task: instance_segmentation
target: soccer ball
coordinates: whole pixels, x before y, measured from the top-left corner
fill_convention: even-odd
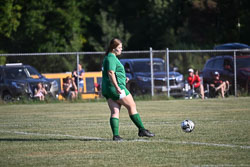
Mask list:
[[[189,120],[185,120],[181,123],[181,127],[183,131],[189,133],[193,131],[195,126],[196,125],[192,122],[194,121]]]

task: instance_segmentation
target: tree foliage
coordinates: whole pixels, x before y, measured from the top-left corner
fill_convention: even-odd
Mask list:
[[[12,32],[16,31],[18,26],[20,25],[20,21],[19,20],[21,16],[20,9],[21,11],[21,6],[15,3],[14,0],[1,0],[0,3],[0,36],[5,37],[11,37],[12,33]]]
[[[0,5],[0,53],[39,52],[104,51],[110,39],[114,37],[118,37],[122,40],[126,50],[136,50],[147,49],[152,46],[155,49],[163,49],[167,48],[174,49],[212,49],[216,44],[234,42],[250,43],[250,24],[249,20],[250,14],[250,1],[246,0],[233,0],[229,1],[215,0],[128,0],[44,0],[38,1],[34,0],[1,0]],[[21,62],[34,65],[39,70],[43,72],[60,72],[73,70],[75,66],[75,57],[69,56],[45,56],[38,59],[34,57],[21,58],[15,57],[1,58],[1,63],[10,62]],[[86,70],[100,70],[100,64],[102,57],[97,59],[90,56],[81,56],[80,60]],[[174,63],[184,69],[195,61],[204,62],[205,58],[192,60],[187,57],[178,55],[174,59]]]

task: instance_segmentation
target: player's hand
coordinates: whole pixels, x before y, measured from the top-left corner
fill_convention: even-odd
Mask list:
[[[118,94],[122,94],[122,92],[119,86],[118,88],[117,86],[116,90]]]
[[[130,78],[126,77],[126,83],[128,83],[129,79]]]

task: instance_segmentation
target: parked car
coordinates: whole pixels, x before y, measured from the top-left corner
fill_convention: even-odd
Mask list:
[[[127,87],[133,96],[134,95],[150,93],[151,91],[151,76],[150,59],[148,58],[139,58],[137,59],[120,59],[121,63],[124,65],[127,77],[130,79],[127,85]],[[167,74],[165,68],[165,62],[163,59],[159,58],[155,58],[153,59],[154,81],[154,87],[156,92],[165,92],[168,90],[167,87],[167,79],[168,81]],[[185,92],[184,91],[184,80],[183,75],[176,71],[174,71],[171,67],[169,74],[170,91],[170,95],[175,97],[180,96],[184,96]]]
[[[220,78],[223,80],[228,80],[232,86],[231,89],[235,88],[234,87],[234,67],[233,56],[229,55],[224,55],[222,56],[216,56],[209,59],[207,61],[202,71],[203,78],[203,82],[206,84],[211,82],[213,78],[213,73],[217,70],[220,74]],[[242,88],[248,91],[249,91],[250,87],[250,54],[249,53],[236,56],[236,68],[237,82],[238,88]],[[244,44],[235,43],[231,44],[220,45],[214,48],[217,49],[226,49],[224,48],[231,49],[248,49],[249,46]]]
[[[5,101],[10,101],[14,99],[20,99],[20,98],[25,96],[29,98],[33,98],[34,96],[34,90],[39,82],[41,82],[50,96],[55,97],[59,96],[58,95],[58,85],[56,81],[51,79],[48,79],[43,76],[33,67],[29,65],[24,65],[20,63],[17,63],[13,64],[8,64],[0,66],[0,97]]]
[[[228,43],[224,44],[218,45],[213,48],[216,50],[229,50],[232,49],[230,50],[237,49],[250,49],[250,46],[245,44],[239,43]]]

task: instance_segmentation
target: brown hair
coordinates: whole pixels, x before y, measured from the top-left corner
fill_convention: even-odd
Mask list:
[[[113,51],[113,49],[118,48],[116,47],[122,43],[121,40],[120,40],[117,38],[113,38],[110,42],[110,43],[106,52],[106,55],[108,55],[108,53]]]

